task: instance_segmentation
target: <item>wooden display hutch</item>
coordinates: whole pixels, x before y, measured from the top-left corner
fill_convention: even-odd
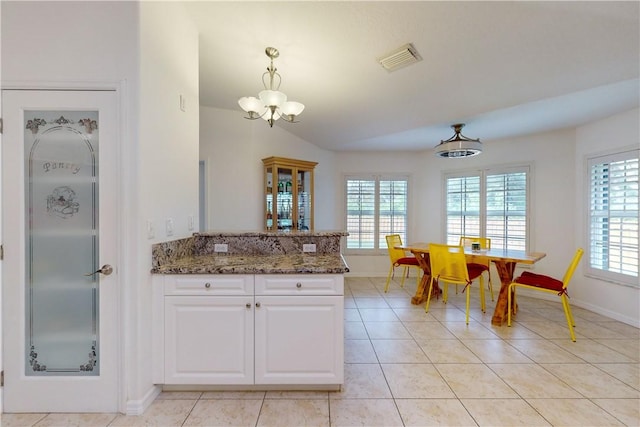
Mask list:
[[[265,230],[283,231],[294,230],[314,230],[313,207],[314,168],[318,163],[280,157],[269,157],[262,160],[264,167],[264,211],[265,213],[264,226]]]

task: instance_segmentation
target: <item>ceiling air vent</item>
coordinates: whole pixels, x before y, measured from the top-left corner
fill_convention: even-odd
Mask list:
[[[389,53],[382,57],[378,58],[378,62],[382,65],[383,68],[390,72],[404,67],[422,60],[422,58],[413,45],[409,43]]]

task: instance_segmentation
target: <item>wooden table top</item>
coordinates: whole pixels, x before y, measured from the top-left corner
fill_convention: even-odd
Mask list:
[[[490,249],[482,249],[478,251],[465,251],[465,255],[485,257],[493,261],[512,262],[527,264],[533,264],[545,257],[547,253],[539,252],[528,252],[519,250],[497,249],[494,248]],[[423,242],[416,242],[396,247],[413,253],[419,253],[428,254],[429,250],[429,243]]]

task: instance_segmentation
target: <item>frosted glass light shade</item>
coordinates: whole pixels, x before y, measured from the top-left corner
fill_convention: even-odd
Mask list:
[[[290,102],[285,102],[281,107],[280,109],[282,113],[282,115],[291,115],[296,116],[300,114],[301,114],[305,107],[302,103],[297,102],[293,101],[288,101]]]
[[[258,114],[262,114],[265,110],[265,106],[262,101],[255,97],[243,97],[238,100],[238,103],[243,110],[248,113],[250,112],[254,112]]]
[[[279,91],[269,90],[264,90],[259,93],[259,97],[265,106],[269,107],[274,106],[279,107],[287,101],[287,96],[283,93]]]

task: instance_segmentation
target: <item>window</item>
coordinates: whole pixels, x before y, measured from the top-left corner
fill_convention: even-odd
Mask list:
[[[639,161],[637,150],[588,159],[589,188],[588,251],[589,273],[601,278],[618,282],[638,285],[639,245],[639,229],[638,225],[639,213],[638,180]]]
[[[406,242],[407,224],[408,177],[392,177],[378,176],[356,177],[346,177],[346,227],[349,234],[346,239],[347,249],[358,250],[373,250],[386,249],[386,243],[385,236],[389,234],[400,234],[401,238]]]
[[[529,166],[504,169],[493,169],[445,175],[446,213],[446,240],[448,244],[458,244],[461,235],[491,237],[491,247],[521,250],[528,250],[528,222]]]

